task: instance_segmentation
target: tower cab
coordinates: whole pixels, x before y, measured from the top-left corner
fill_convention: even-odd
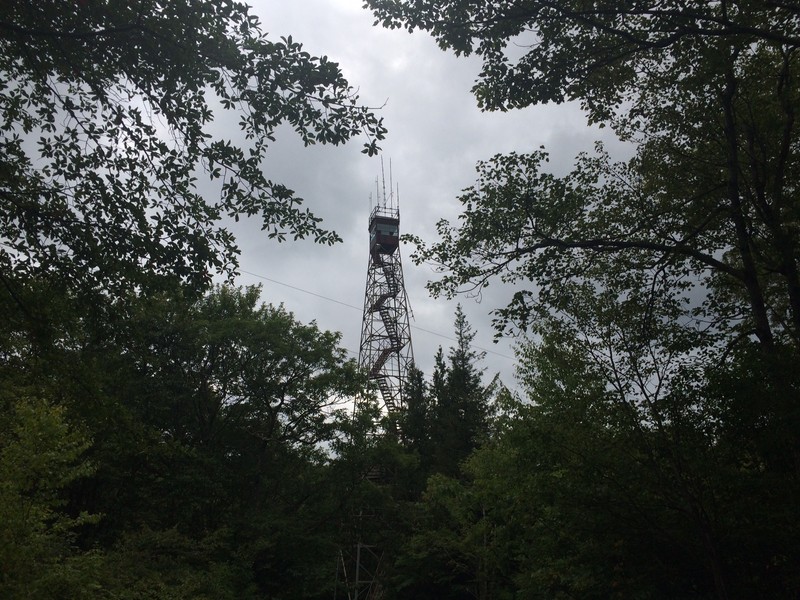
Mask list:
[[[369,227],[370,237],[370,254],[375,258],[380,254],[393,254],[399,246],[399,216],[393,211],[387,211],[384,207],[379,207],[374,210],[371,218]]]

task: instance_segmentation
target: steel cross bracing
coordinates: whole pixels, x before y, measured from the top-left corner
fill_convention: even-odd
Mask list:
[[[413,364],[408,301],[403,279],[402,267],[399,250],[399,210],[378,206],[373,210],[370,220],[370,257],[368,266],[359,360],[359,364],[378,388],[385,408],[390,413],[395,413],[404,409],[403,391],[409,370]]]
[[[370,236],[369,255],[359,358],[359,366],[379,391],[383,406],[388,413],[395,415],[406,408],[403,396],[408,374],[413,364],[409,317],[409,308],[403,277],[399,248],[399,210],[387,205],[384,192],[384,204],[374,208],[370,216],[369,228]],[[378,600],[383,598],[382,574],[384,553],[381,545],[366,544],[363,540],[379,538],[380,517],[367,507],[361,507],[353,534],[354,543],[350,552],[340,554],[337,582],[343,577],[348,600]],[[364,478],[379,486],[385,475],[380,464],[374,464],[364,474]],[[394,433],[400,433],[395,419]]]

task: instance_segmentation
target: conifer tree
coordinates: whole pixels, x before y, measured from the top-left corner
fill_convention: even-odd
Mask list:
[[[472,344],[475,334],[468,322],[460,304],[457,308],[454,325],[457,344],[449,350],[447,363],[445,363],[441,347],[437,353],[432,388],[434,403],[432,430],[434,447],[433,452],[433,470],[448,475],[458,474],[460,463],[478,446],[481,436],[487,431],[487,422],[489,389],[481,384],[482,370],[476,365],[485,355],[472,349]]]
[[[424,372],[413,366],[409,373],[406,391],[406,405],[402,420],[402,426],[403,438],[407,448],[424,456],[429,453],[430,445],[430,420],[432,412],[430,402],[431,398],[428,386],[424,379]]]

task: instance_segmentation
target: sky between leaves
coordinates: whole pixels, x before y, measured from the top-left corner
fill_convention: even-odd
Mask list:
[[[387,181],[391,162],[392,179],[399,188],[402,233],[413,233],[428,241],[435,240],[435,223],[441,218],[456,220],[459,210],[457,195],[475,181],[475,163],[497,153],[528,152],[544,145],[551,156],[550,165],[555,174],[569,171],[576,153],[592,150],[595,140],[602,140],[615,156],[623,157],[629,152],[607,129],[589,128],[581,109],[575,104],[541,106],[508,113],[481,113],[470,90],[480,70],[479,60],[444,54],[427,34],[385,30],[373,24],[373,16],[356,0],[251,0],[252,9],[272,39],[290,35],[310,53],[338,62],[351,85],[358,88],[362,102],[379,109],[390,132],[381,147]],[[275,304],[283,303],[303,322],[315,320],[321,328],[343,332],[342,345],[357,358],[368,260],[368,218],[381,170],[381,159],[360,154],[362,140],[339,148],[322,146],[307,148],[287,129],[272,147],[267,176],[295,190],[328,228],[334,228],[345,241],[330,248],[307,241],[278,243],[262,234],[255,219],[230,224],[241,248],[239,285],[263,284],[262,300]],[[424,284],[436,275],[431,266],[415,266],[410,259],[411,247],[401,246],[406,288],[413,312],[412,339],[416,364],[430,377],[437,346],[450,347],[456,301],[460,301],[476,334],[475,345],[490,351],[482,364],[486,367],[485,381],[499,371],[503,381],[514,387],[513,338],[493,343],[490,310],[505,305],[512,292],[499,286],[490,287],[480,299],[463,297],[458,300],[430,299]],[[216,125],[222,135],[236,136],[236,124],[219,120]]]

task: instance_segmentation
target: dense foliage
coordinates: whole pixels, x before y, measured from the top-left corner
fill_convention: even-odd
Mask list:
[[[788,2],[607,2],[367,0],[384,26],[429,30],[444,49],[480,55],[485,63],[474,91],[482,108],[505,110],[542,102],[580,100],[592,120],[609,126],[636,149],[632,159],[617,163],[601,148],[580,156],[569,174],[554,176],[544,149],[490,158],[478,165],[479,181],[463,193],[459,223],[440,222],[440,241],[418,244],[416,259],[439,261],[443,276],[430,289],[448,295],[502,282],[514,285],[508,306],[497,308],[497,326],[530,334],[519,350],[520,398],[484,379],[472,329],[459,306],[453,348],[439,351],[430,378],[416,369],[409,376],[405,413],[383,419],[337,335],[297,321],[285,308],[260,304],[258,288],[209,287],[210,273],[235,271],[236,247],[220,218],[259,215],[268,234],[336,241],[287,189],[263,175],[264,159],[277,127],[288,123],[306,143],[339,143],[363,132],[371,154],[384,133],[381,121],[360,105],[335,63],[307,55],[294,40],[269,41],[245,6],[234,2],[84,2],[13,3],[0,18],[1,129],[0,290],[0,596],[12,598],[331,598],[359,591],[396,599],[617,598],[797,598],[800,593],[800,205],[797,198],[800,157],[795,111],[800,97],[800,7]],[[214,135],[214,124],[236,115],[246,141],[240,148]],[[215,193],[201,192],[200,176],[220,184]]]
[[[603,152],[581,158],[572,174],[558,179],[545,170],[546,154],[498,156],[478,166],[479,182],[461,198],[465,210],[458,228],[441,222],[442,242],[421,251],[419,259],[439,259],[450,270],[432,290],[450,292],[464,285],[482,286],[496,275],[507,281],[532,281],[545,290],[540,299],[548,307],[569,295],[558,288],[565,282],[603,279],[604,286],[620,272],[650,273],[650,281],[624,283],[626,290],[651,287],[689,316],[731,337],[753,331],[764,347],[787,343],[799,348],[800,292],[796,191],[798,160],[794,107],[798,104],[797,15],[788,5],[758,7],[745,3],[705,3],[679,10],[659,1],[647,6],[582,7],[519,0],[470,9],[460,3],[433,3],[375,2],[379,15],[406,20],[408,26],[431,29],[445,47],[479,52],[486,60],[479,86],[517,106],[549,100],[582,99],[590,105],[593,115],[636,143],[637,154],[628,164],[614,164]],[[520,292],[502,315],[525,327],[536,300],[530,292]],[[512,66],[502,51],[523,30],[541,39]],[[508,78],[528,76],[526,85],[511,84],[499,74],[497,63]],[[569,61],[582,76],[571,76],[557,65]],[[451,11],[461,16],[447,26],[438,20]]]
[[[536,341],[520,353],[527,402],[488,446],[475,453],[466,471],[473,479],[429,487],[430,541],[461,530],[444,552],[468,567],[475,597],[633,597],[794,598],[798,593],[800,549],[797,525],[800,433],[800,241],[798,189],[800,150],[795,110],[800,99],[797,6],[791,3],[727,2],[546,2],[523,0],[489,2],[376,0],[367,2],[385,26],[428,30],[445,50],[481,56],[484,66],[474,90],[483,109],[504,110],[543,102],[580,100],[591,120],[609,126],[636,149],[632,159],[617,163],[599,146],[595,153],[581,155],[567,176],[552,175],[545,150],[496,156],[478,164],[478,181],[460,197],[464,209],[457,223],[439,222],[440,240],[428,245],[418,238],[416,260],[441,264],[442,277],[429,285],[433,293],[451,295],[504,281],[512,291],[508,305],[496,308],[498,330],[524,330]],[[480,561],[482,544],[493,544],[494,572]],[[465,546],[468,531],[486,534]]]
[[[4,480],[2,500],[3,576],[0,587],[6,597],[53,597],[178,598],[311,597],[332,586],[342,501],[348,497],[325,448],[345,435],[339,410],[362,386],[354,364],[337,345],[338,336],[298,322],[285,309],[258,305],[259,289],[219,288],[195,302],[178,293],[135,302],[136,314],[117,330],[88,325],[76,310],[65,323],[68,303],[60,302],[61,319],[43,347],[28,330],[5,328],[4,339],[15,339],[2,365],[3,413],[0,464]]]
[[[221,218],[257,217],[270,237],[308,237],[328,244],[338,240],[337,234],[324,230],[289,188],[268,178],[265,159],[278,128],[285,123],[307,143],[342,143],[357,135],[366,135],[365,152],[373,154],[385,132],[381,121],[362,105],[334,61],[310,56],[294,39],[269,40],[246,5],[231,1],[86,1],[14,2],[5,7],[0,18],[0,147],[4,158],[0,186],[3,201],[0,213],[0,264],[5,285],[21,277],[56,277],[81,290],[130,290],[154,274],[177,277],[191,285],[207,285],[213,271],[234,272],[238,260],[235,240],[220,224]],[[243,143],[237,144],[219,133],[238,126]]]

